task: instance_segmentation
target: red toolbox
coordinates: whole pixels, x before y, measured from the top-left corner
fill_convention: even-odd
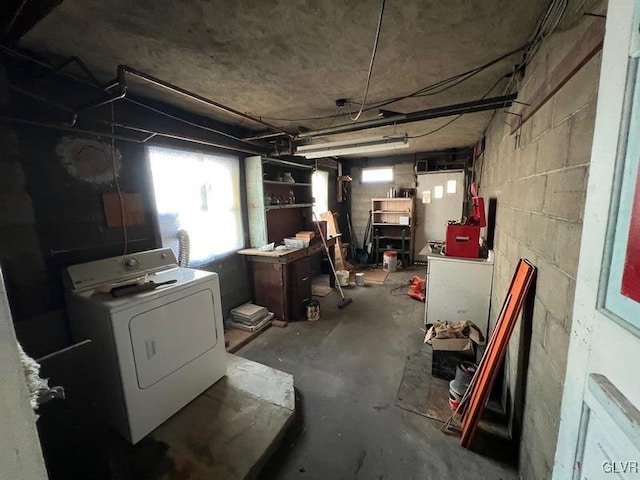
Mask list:
[[[486,218],[483,198],[475,195],[475,184],[472,187],[472,197],[471,214],[465,224],[451,224],[447,226],[446,236],[445,253],[446,256],[473,258],[478,258],[480,253],[480,232],[481,228],[486,226]]]
[[[448,225],[446,233],[446,245],[445,250],[446,256],[473,258],[479,258],[479,246],[480,226],[456,225]]]

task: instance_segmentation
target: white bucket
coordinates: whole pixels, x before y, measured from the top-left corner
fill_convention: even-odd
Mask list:
[[[364,286],[365,284],[365,274],[361,272],[355,274],[355,282],[357,286]]]
[[[349,278],[350,272],[346,270],[339,270],[336,272],[340,286],[348,286],[349,282]]]
[[[385,251],[383,254],[383,270],[389,272],[395,272],[397,267],[397,252],[393,251]]]

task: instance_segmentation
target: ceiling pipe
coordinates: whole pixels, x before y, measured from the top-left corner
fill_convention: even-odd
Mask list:
[[[30,125],[70,132],[102,137],[113,138],[117,140],[126,141],[140,144],[144,144],[153,138],[159,137],[193,143],[231,151],[246,153],[254,155],[264,155],[265,151],[254,150],[237,147],[172,133],[158,131],[122,124],[114,124],[115,127],[147,134],[145,138],[138,139],[130,137],[92,130],[82,129],[64,124],[37,121],[8,116],[0,116],[0,121]]]
[[[496,97],[440,107],[404,114],[399,114],[385,118],[378,118],[361,122],[349,124],[339,125],[322,129],[304,132],[297,134],[296,139],[308,139],[312,138],[343,133],[360,131],[378,127],[408,123],[444,117],[463,114],[492,110],[511,106],[514,100],[517,96],[517,92],[504,96]]]
[[[27,0],[23,0],[20,5],[19,5],[12,18],[5,28],[4,30],[4,34],[6,35],[10,33],[17,19],[20,15],[27,2]]]
[[[118,79],[107,86],[106,89],[114,88],[118,84],[126,90],[126,84],[125,73],[185,97],[221,111],[261,125],[268,128],[276,131],[291,138],[293,135],[283,130],[276,126],[263,121],[258,118],[245,114],[239,111],[196,94],[152,76],[140,71],[121,64],[118,68]]]

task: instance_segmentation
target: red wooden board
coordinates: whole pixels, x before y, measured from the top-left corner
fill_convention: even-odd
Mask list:
[[[464,413],[462,426],[461,445],[465,448],[469,448],[499,370],[500,365],[504,358],[509,341],[537,269],[526,260],[521,259],[518,264],[498,320],[490,339],[484,356],[470,386],[470,397]]]
[[[621,287],[621,294],[640,303],[640,168],[637,175],[636,188],[633,203],[630,222],[630,226]]]

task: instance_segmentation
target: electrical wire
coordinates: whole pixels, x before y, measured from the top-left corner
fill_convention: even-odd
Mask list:
[[[128,235],[126,223],[125,207],[122,193],[118,178],[116,157],[115,152],[115,118],[114,105],[112,101],[110,105],[111,115],[111,157],[114,181],[116,188],[120,206],[121,220],[122,221],[124,246],[123,251],[123,255],[127,255],[128,239]]]
[[[524,51],[529,48],[530,44],[528,42],[523,45],[500,56],[484,64],[474,68],[428,85],[408,94],[403,95],[365,104],[364,112],[377,109],[384,106],[406,99],[416,97],[425,96],[433,90],[442,87],[441,90],[432,93],[433,95],[441,93],[460,84],[479,73],[489,68],[499,62],[511,56]],[[323,115],[319,116],[294,118],[288,118],[261,116],[259,117],[266,120],[288,122],[299,122],[330,119],[335,115]],[[347,101],[346,104],[348,106],[354,102]],[[342,114],[346,116],[349,112]],[[504,75],[499,78],[504,78]],[[456,83],[449,85],[454,82]]]
[[[382,0],[375,38],[367,76],[367,78],[363,98],[363,100],[358,113],[355,117],[350,120],[356,121],[359,119],[363,111],[363,109],[366,104],[370,83],[372,71],[375,59],[380,34],[384,11],[385,4],[385,0]]]
[[[515,54],[523,52],[523,60],[512,71],[511,80],[505,91],[512,90],[516,77],[514,73],[529,64],[539,49],[541,42],[553,32],[561,20],[568,6],[568,0],[552,0],[536,28],[531,41],[527,42],[519,47],[504,54],[480,66],[426,86],[411,93],[370,103],[363,102],[366,108],[362,108],[362,112],[373,110],[410,98],[435,95],[442,93],[468,80],[483,71]],[[334,118],[333,114],[313,117],[295,118],[260,117],[269,120],[288,122],[301,122]]]
[[[432,130],[422,134],[408,136],[409,139],[418,138],[424,137],[430,135],[439,131],[450,125],[459,119],[466,114],[462,113],[450,120],[444,124]],[[481,98],[482,99],[486,98],[498,85],[503,79],[504,81],[505,75],[496,81],[491,87]]]

